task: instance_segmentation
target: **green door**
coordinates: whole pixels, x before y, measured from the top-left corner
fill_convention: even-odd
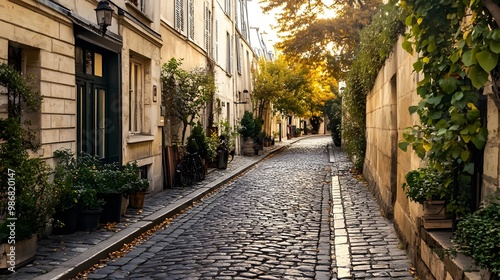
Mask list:
[[[117,61],[117,54],[92,46],[81,44],[76,47],[76,88],[77,110],[77,149],[78,153],[82,152],[97,156],[104,162],[110,162],[119,161],[120,142],[119,105],[118,85],[111,85],[110,81],[119,80],[108,76],[112,73],[118,73],[118,64],[112,62]]]

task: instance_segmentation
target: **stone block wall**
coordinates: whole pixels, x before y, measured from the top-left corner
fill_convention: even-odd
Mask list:
[[[374,86],[367,97],[366,112],[367,116],[366,127],[367,146],[363,172],[385,215],[393,219],[395,227],[421,279],[473,279],[480,276],[478,269],[472,265],[471,259],[460,255],[457,259],[447,257],[442,253],[444,248],[450,248],[449,234],[430,233],[421,226],[422,206],[408,200],[401,186],[405,181],[405,174],[423,165],[420,159],[414,154],[410,147],[406,153],[398,148],[398,142],[402,141],[404,129],[418,123],[418,116],[409,114],[408,107],[418,104],[419,98],[416,93],[417,84],[420,79],[419,73],[414,73],[412,64],[416,61],[416,57],[409,54],[401,48],[402,38],[400,38],[383,68],[379,72]],[[493,95],[490,90],[485,89],[485,93],[488,97],[488,142],[485,149],[482,195],[483,199],[498,189],[499,171],[499,148],[498,129],[499,117],[497,103],[493,102]]]

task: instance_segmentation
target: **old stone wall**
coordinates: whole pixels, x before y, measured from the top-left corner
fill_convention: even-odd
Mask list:
[[[395,227],[421,279],[469,279],[480,272],[468,272],[477,270],[472,264],[471,259],[462,256],[456,259],[443,256],[442,249],[451,246],[450,240],[450,232],[430,232],[421,227],[421,220],[423,209],[421,205],[408,200],[401,186],[405,181],[404,177],[407,172],[418,168],[423,164],[410,148],[405,152],[398,148],[398,142],[402,141],[404,129],[418,123],[418,116],[409,114],[408,107],[418,104],[419,98],[416,93],[417,84],[420,78],[418,73],[414,72],[412,65],[416,60],[416,56],[409,54],[401,48],[402,38],[399,39],[386,63],[379,73],[373,88],[367,97],[366,112],[367,116],[366,127],[367,146],[363,172],[371,190],[377,198],[383,212],[388,217],[393,219]],[[485,89],[485,93],[488,97],[488,108],[487,112],[489,136],[485,150],[484,163],[483,185],[481,191],[483,199],[493,192],[498,190],[499,171],[498,108],[492,97],[491,90]]]

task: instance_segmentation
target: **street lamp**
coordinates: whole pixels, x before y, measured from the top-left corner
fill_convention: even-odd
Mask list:
[[[100,1],[98,4],[97,8],[95,10],[96,12],[97,22],[101,29],[101,35],[104,36],[106,32],[108,26],[111,26],[112,16],[114,10],[109,6],[109,2],[107,1]]]

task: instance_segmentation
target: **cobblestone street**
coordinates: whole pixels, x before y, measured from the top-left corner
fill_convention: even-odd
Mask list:
[[[250,171],[213,196],[207,199],[174,220],[168,228],[155,234],[152,238],[127,255],[90,274],[89,279],[105,278],[110,279],[128,278],[133,279],[230,279],[237,278],[284,279],[300,278],[305,279],[330,279],[330,251],[328,213],[329,202],[330,170],[326,149],[326,137],[319,140],[303,140],[275,156],[263,161]]]
[[[331,137],[314,137],[301,140],[283,151],[265,160],[212,196],[204,200],[172,221],[169,227],[156,233],[148,240],[123,257],[105,264],[103,268],[94,271],[87,275],[89,279],[324,279],[413,279],[409,272],[410,264],[403,250],[398,249],[399,243],[390,222],[381,216],[377,205],[364,184],[358,181],[349,173],[350,163],[339,148],[326,149]],[[330,209],[333,209],[333,219],[329,219]],[[332,191],[333,205],[329,204]]]

